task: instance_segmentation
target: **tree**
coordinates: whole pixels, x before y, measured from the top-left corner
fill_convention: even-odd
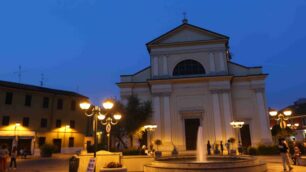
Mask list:
[[[132,95],[130,96],[129,96],[127,100],[128,100],[127,105],[125,106],[120,102],[116,102],[116,107],[119,109],[116,111],[121,111],[123,115],[121,116],[123,116],[121,120],[117,126],[115,128],[117,135],[118,139],[125,135],[130,136],[131,139],[133,135],[133,134],[146,124],[147,121],[151,118],[152,114],[152,108],[151,101],[147,101],[141,102],[137,96],[133,95]],[[126,147],[126,144],[121,141],[119,142],[123,143]]]
[[[274,125],[272,128],[271,133],[273,137],[274,142],[277,143],[277,142],[279,138],[283,138],[288,137],[295,134],[289,127],[287,127],[283,129],[279,126],[281,125],[276,124],[278,125]]]

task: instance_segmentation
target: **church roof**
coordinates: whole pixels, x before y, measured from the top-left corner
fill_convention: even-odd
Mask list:
[[[229,38],[228,36],[217,33],[197,26],[186,23],[183,23],[177,27],[154,39],[146,44],[147,47],[150,52],[151,47],[159,45],[163,45],[176,43],[201,42],[223,41],[226,43],[228,42]],[[184,35],[187,40],[185,39],[174,38],[175,36],[179,36],[179,34]],[[182,32],[185,31],[185,33]]]

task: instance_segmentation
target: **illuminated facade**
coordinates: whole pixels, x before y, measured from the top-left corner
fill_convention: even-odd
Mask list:
[[[200,125],[204,128],[204,137],[206,143],[208,139],[213,143],[225,142],[232,137],[238,137],[237,130],[234,130],[230,124],[233,120],[245,122],[244,126],[240,129],[242,137],[242,144],[245,146],[255,146],[262,143],[272,143],[265,97],[265,80],[267,75],[262,72],[262,67],[247,67],[233,62],[229,52],[229,37],[189,24],[185,21],[183,24],[166,33],[146,44],[150,57],[150,66],[132,75],[122,75],[118,84],[122,101],[126,102],[128,96],[133,94],[138,96],[141,100],[151,100],[153,105],[153,118],[151,123],[158,125],[154,133],[154,139],[162,139],[164,149],[171,150],[173,143],[179,150],[194,150],[196,147],[197,130]]]
[[[57,147],[57,152],[74,152],[84,148],[84,139],[88,129],[88,119],[83,114],[78,105],[81,101],[88,100],[88,98],[80,94],[68,91],[58,90],[30,85],[21,84],[10,82],[0,81],[0,140],[0,145],[4,143],[11,146],[15,137],[18,141],[18,149],[25,148],[29,154],[38,153],[40,146],[46,143],[53,144]]]

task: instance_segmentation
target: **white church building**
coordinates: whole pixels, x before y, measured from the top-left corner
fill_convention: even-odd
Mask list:
[[[126,102],[128,96],[132,95],[136,95],[142,100],[148,100],[152,101],[153,109],[153,117],[150,124],[155,124],[158,126],[153,135],[153,140],[158,139],[162,140],[164,147],[174,144],[179,150],[194,150],[196,146],[197,132],[198,126],[202,125],[205,142],[209,139],[211,143],[223,141],[224,144],[229,138],[234,137],[237,139],[240,134],[243,146],[255,146],[262,143],[271,143],[272,141],[269,126],[265,92],[265,81],[267,74],[263,73],[262,67],[247,67],[233,62],[229,53],[229,37],[189,24],[186,19],[182,24],[146,44],[150,57],[150,66],[132,75],[121,75],[120,82],[116,84],[120,87],[121,101]],[[231,128],[230,121],[244,121],[245,125],[240,130]]]

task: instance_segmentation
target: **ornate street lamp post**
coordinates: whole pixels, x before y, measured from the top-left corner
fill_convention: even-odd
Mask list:
[[[288,127],[291,129],[295,130],[299,127],[299,123],[292,124],[288,123],[290,124],[287,124],[287,128]]]
[[[64,138],[63,145],[65,148],[65,141],[66,137],[65,136],[68,129],[70,129],[70,126],[68,125],[67,124],[64,128]],[[67,147],[68,147],[68,146],[67,145]]]
[[[108,138],[108,151],[110,148],[110,138],[111,125],[116,125],[119,121],[121,118],[121,114],[117,113],[113,114],[109,111],[113,108],[114,104],[112,100],[108,99],[102,103],[103,109],[98,106],[94,106],[89,104],[88,102],[84,102],[80,104],[80,108],[84,110],[85,115],[89,117],[93,117],[93,121],[94,141],[94,157],[96,157],[97,145],[97,132],[98,120],[100,120],[102,125],[106,125],[106,130]],[[91,106],[93,107],[90,113],[88,113],[88,111]]]
[[[286,122],[289,118],[291,116],[292,112],[290,109],[286,109],[283,111],[281,111],[279,112],[273,109],[270,109],[269,111],[269,115],[276,120],[279,121],[280,126],[282,129],[286,128],[287,124]]]
[[[15,138],[13,140],[12,147],[15,146],[17,146],[18,142],[18,132],[17,134],[18,130],[17,129],[20,125],[20,123],[15,123],[14,130],[14,134]]]
[[[20,123],[15,123],[14,129],[15,139],[17,140],[18,135],[17,134],[17,129],[20,125]]]
[[[241,121],[233,121],[229,123],[231,124],[230,125],[235,129],[238,129],[238,140],[241,144],[240,131],[240,130],[243,126],[245,122]]]
[[[149,148],[152,143],[152,132],[154,132],[157,127],[157,125],[145,125],[144,128],[148,133],[149,141],[150,146],[149,144],[148,146]],[[150,151],[153,151],[151,149],[150,147]]]
[[[102,104],[105,110],[105,114],[102,114],[98,116],[98,118],[101,122],[102,125],[106,126],[105,130],[106,130],[108,141],[108,151],[110,151],[110,138],[111,126],[114,125],[118,124],[118,123],[121,118],[122,117],[120,113],[116,113],[112,114],[110,111],[113,107],[114,105],[112,100],[107,100]]]

